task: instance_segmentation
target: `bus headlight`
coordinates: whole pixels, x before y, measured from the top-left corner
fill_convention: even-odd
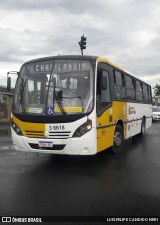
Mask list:
[[[16,134],[18,135],[22,135],[22,133],[19,127],[12,121],[12,127]]]
[[[84,135],[85,133],[89,132],[92,128],[92,121],[91,120],[87,120],[87,122],[86,122],[79,127],[78,127],[76,131],[74,132],[73,137],[80,137]]]

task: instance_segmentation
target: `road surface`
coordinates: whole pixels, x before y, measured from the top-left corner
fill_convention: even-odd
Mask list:
[[[108,150],[93,156],[60,156],[45,154],[40,154],[30,153],[26,154],[22,152],[16,152],[12,147],[11,137],[6,135],[0,137],[0,215],[5,216],[74,216],[119,216],[123,217],[128,216],[156,216],[160,215],[160,122],[155,122],[149,130],[144,140],[138,137],[133,140],[126,141],[125,147],[122,153],[115,155]]]

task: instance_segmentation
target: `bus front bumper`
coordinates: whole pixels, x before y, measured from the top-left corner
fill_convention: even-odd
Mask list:
[[[46,153],[53,154],[57,154],[76,155],[93,155],[97,153],[97,146],[95,134],[93,130],[78,138],[58,139],[45,139],[29,138],[24,136],[20,136],[16,134],[14,130],[11,127],[11,133],[14,146],[14,149],[19,151],[30,152]],[[39,147],[39,142],[44,143],[52,143],[53,147],[51,148]],[[91,137],[92,135],[92,139],[91,141]]]

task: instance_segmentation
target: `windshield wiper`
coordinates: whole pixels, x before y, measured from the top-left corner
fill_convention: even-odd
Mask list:
[[[53,86],[53,109],[54,107],[54,99],[55,99],[58,106],[60,110],[63,115],[67,116],[67,114],[64,109],[63,107],[62,100],[62,91],[58,91],[57,94],[55,90],[56,86],[56,82],[54,79]]]
[[[57,92],[57,96],[55,93],[55,98],[59,108],[60,108],[61,111],[63,115],[67,116],[67,114],[64,109],[63,106],[62,99],[59,98],[59,92]]]

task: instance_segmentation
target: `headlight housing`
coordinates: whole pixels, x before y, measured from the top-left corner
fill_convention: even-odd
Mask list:
[[[85,133],[89,132],[92,128],[92,121],[91,120],[87,120],[86,122],[76,129],[76,130],[73,135],[73,137],[80,137],[84,135]]]
[[[16,134],[18,135],[22,135],[22,133],[20,129],[13,121],[12,119],[12,127]]]

